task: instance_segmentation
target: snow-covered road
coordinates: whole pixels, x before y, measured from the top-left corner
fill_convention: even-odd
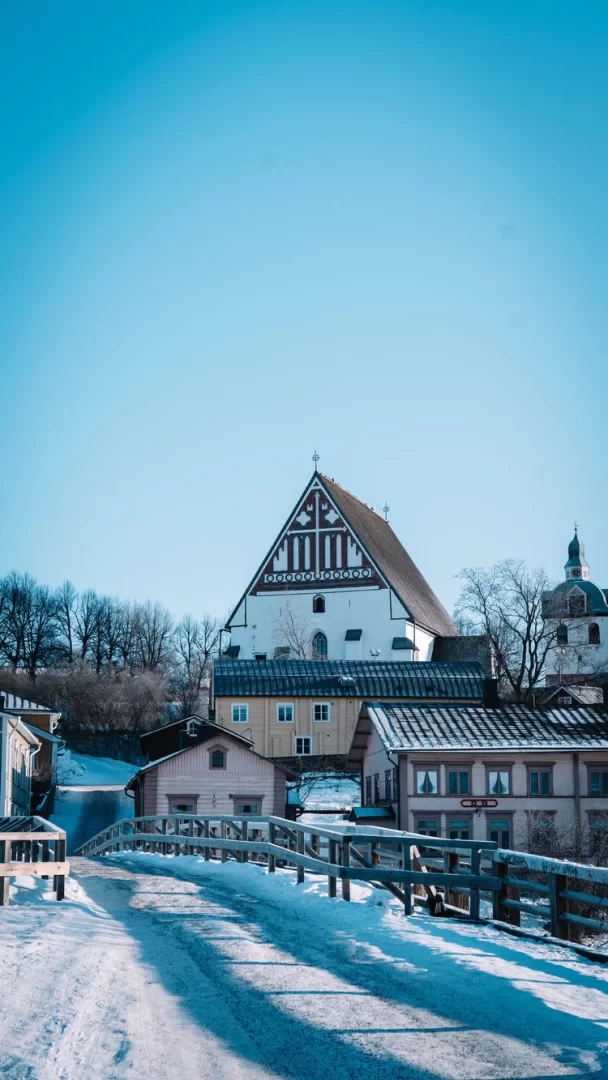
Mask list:
[[[318,880],[296,888],[291,874],[264,875],[258,866],[205,864],[194,858],[171,860],[150,856],[125,856],[102,860],[75,860],[66,903],[41,902],[37,890],[23,890],[17,902],[0,916],[0,1075],[11,1080],[107,1080],[129,1076],[140,1080],[285,1077],[308,1080],[453,1078],[459,1080],[608,1076],[608,972],[561,949],[513,939],[487,929],[420,917],[404,920],[393,903],[364,886],[353,886],[357,902],[328,901]]]

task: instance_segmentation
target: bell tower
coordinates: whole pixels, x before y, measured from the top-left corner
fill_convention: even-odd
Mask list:
[[[584,545],[578,536],[578,528],[575,523],[575,533],[573,538],[568,547],[568,560],[565,565],[565,576],[567,581],[574,580],[589,580],[590,573],[590,569],[584,554]]]

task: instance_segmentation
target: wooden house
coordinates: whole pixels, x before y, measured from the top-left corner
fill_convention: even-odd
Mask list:
[[[478,662],[427,662],[405,664],[399,661],[293,660],[248,661],[223,658],[215,663],[212,678],[213,720],[225,728],[250,738],[258,753],[296,765],[295,759],[306,759],[310,768],[323,767],[330,758],[344,758],[348,753],[363,700],[443,702],[447,700],[481,703],[484,690],[484,670]]]
[[[284,818],[287,798],[285,782],[293,776],[287,769],[255,752],[250,740],[208,721],[201,721],[196,743],[174,752],[141,768],[124,790],[135,798],[135,816],[178,814],[274,814]]]
[[[583,840],[595,851],[608,851],[608,710],[602,706],[537,707],[521,703],[501,703],[497,698],[484,704],[366,702],[362,705],[349,756],[349,766],[361,774],[363,808],[380,819],[390,807],[395,827],[414,833],[463,839],[493,840],[505,848],[549,850]]]
[[[35,756],[40,749],[41,743],[25,723],[12,714],[2,711],[0,715],[0,817],[29,816],[31,809],[31,795],[33,768]]]
[[[148,762],[154,761],[195,744],[199,738],[199,733],[204,732],[205,721],[201,716],[194,715],[169,723],[142,735],[140,739],[140,744],[142,752]]]
[[[0,708],[25,723],[40,742],[40,749],[36,755],[32,780],[32,787],[36,803],[47,792],[53,789],[56,783],[58,756],[64,746],[64,742],[56,733],[56,728],[61,717],[61,713],[39,703],[10,692],[0,690]]]

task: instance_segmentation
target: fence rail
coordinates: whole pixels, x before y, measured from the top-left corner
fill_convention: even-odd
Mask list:
[[[53,886],[58,901],[64,899],[65,879],[69,872],[69,864],[66,860],[66,833],[40,816],[0,818],[0,906],[8,906],[10,878],[20,876],[53,877]]]
[[[495,842],[433,837],[357,825],[325,826],[295,822],[273,816],[185,815],[160,815],[121,820],[88,841],[76,854],[91,856],[127,851],[145,851],[176,855],[201,853],[206,861],[212,858],[261,861],[272,874],[278,866],[294,868],[300,883],[306,871],[327,876],[329,897],[334,897],[340,880],[343,899],[350,900],[350,881],[362,881],[390,891],[402,902],[405,914],[411,914],[415,903],[427,905],[433,915],[445,914],[479,921],[481,901],[484,896],[491,902],[493,919],[506,928],[520,926],[522,913],[542,919],[555,937],[571,942],[584,931],[608,932],[608,921],[591,915],[608,911],[608,869],[567,862],[499,848]]]

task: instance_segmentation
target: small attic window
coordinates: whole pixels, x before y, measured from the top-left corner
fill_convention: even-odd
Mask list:
[[[318,595],[313,598],[313,613],[325,613],[325,597],[321,595]]]
[[[584,593],[578,589],[574,589],[569,596],[568,601],[568,610],[570,616],[577,616],[584,615],[586,611],[586,597]]]

